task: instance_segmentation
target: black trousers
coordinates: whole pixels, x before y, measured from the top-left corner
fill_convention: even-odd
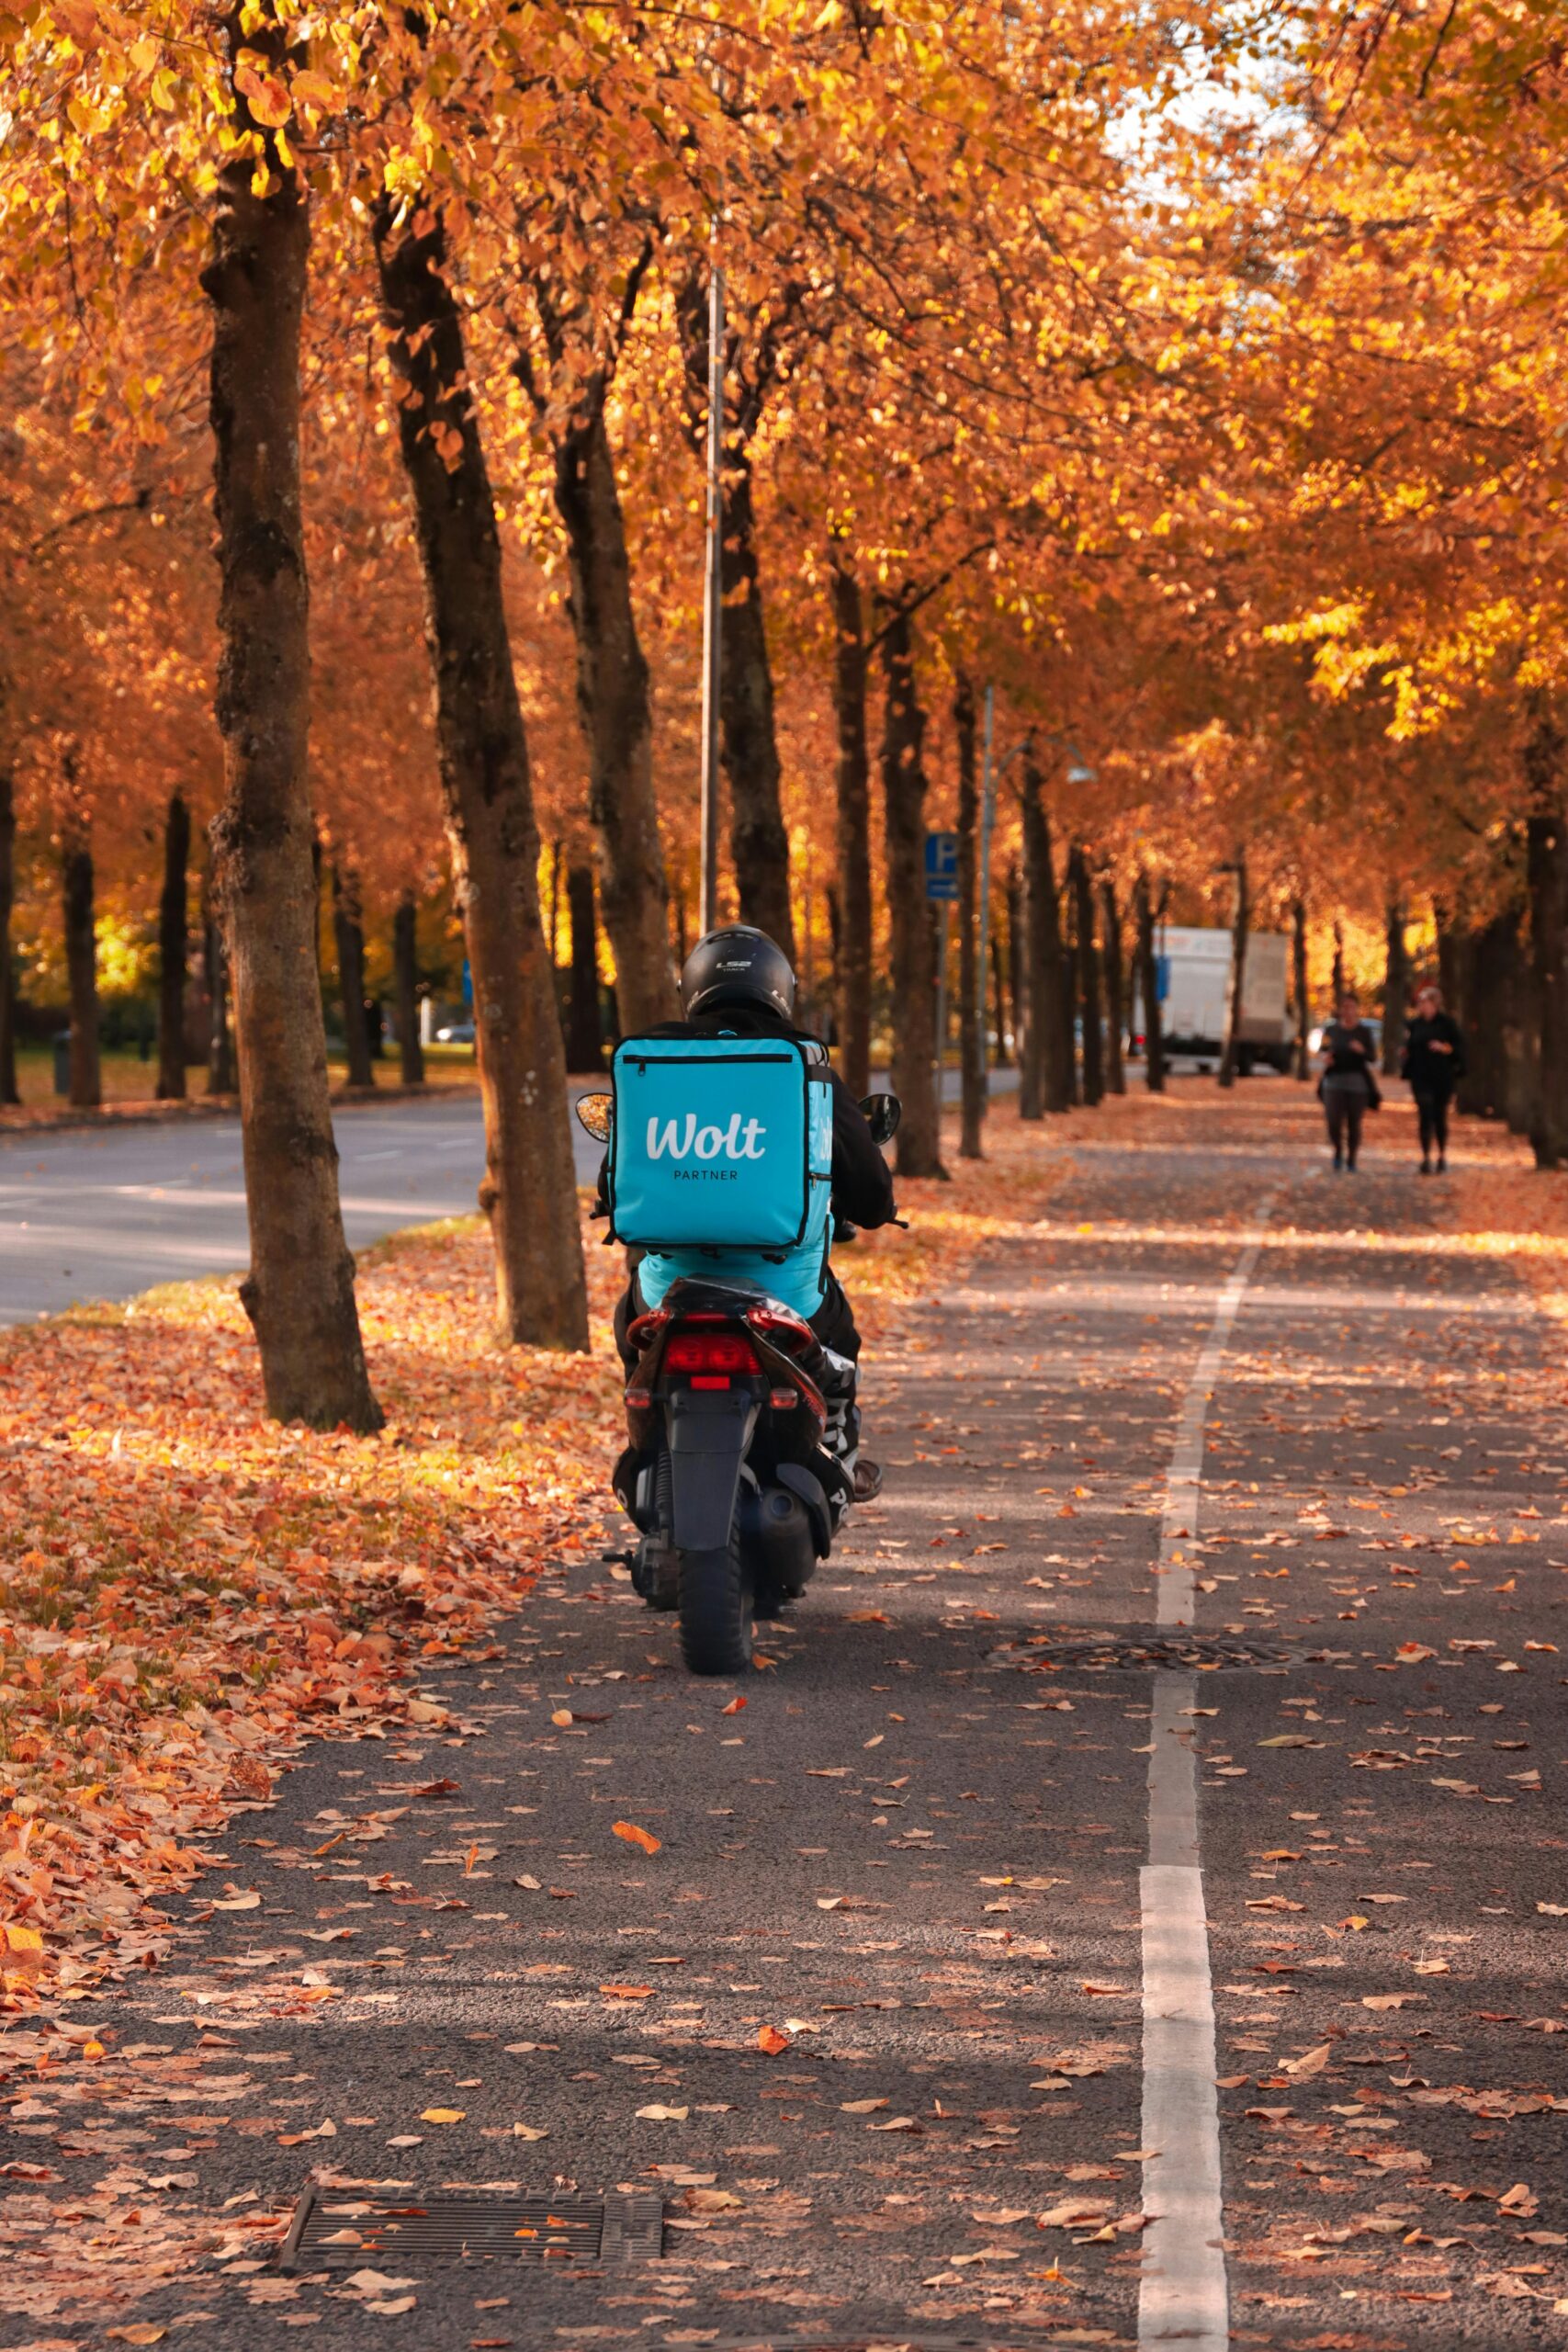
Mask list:
[[[1436,1092],[1418,1091],[1415,1097],[1417,1110],[1420,1143],[1423,1159],[1428,1159],[1435,1149],[1439,1158],[1446,1157],[1449,1125],[1450,1092],[1444,1091]]]
[[[1354,1093],[1330,1089],[1325,1091],[1324,1101],[1330,1141],[1337,1155],[1343,1153],[1349,1166],[1355,1167],[1359,1154],[1368,1097],[1359,1091]]]

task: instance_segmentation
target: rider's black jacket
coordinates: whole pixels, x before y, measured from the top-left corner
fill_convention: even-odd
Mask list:
[[[856,1100],[837,1070],[830,1069],[833,1106],[832,1204],[837,1217],[869,1230],[888,1224],[896,1215],[892,1174]],[[686,1020],[659,1024],[643,1034],[659,1036],[712,1038],[727,1033],[748,1038],[777,1036],[816,1042],[767,1008],[758,1006],[723,1008]],[[602,1212],[607,1205],[604,1165],[601,1165],[597,1204]]]

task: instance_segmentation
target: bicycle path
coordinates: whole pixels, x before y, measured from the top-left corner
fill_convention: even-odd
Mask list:
[[[312,1750],[265,1806],[236,1816],[173,1961],[99,2014],[143,2053],[146,2105],[71,2110],[70,2185],[209,2228],[200,2268],[134,2296],[118,2277],[59,2340],[85,2347],[112,2325],[166,2326],[171,2344],[352,2346],[1029,2344],[1409,2347],[1543,2342],[1568,2307],[1565,2097],[1562,1588],[1568,1470],[1547,1329],[1505,1261],[1443,1234],[1437,1200],[1383,1153],[1350,1185],[1318,1173],[1308,1105],[1197,1091],[1071,1131],[1072,1165],[1031,1238],[984,1256],[869,1367],[869,1418],[889,1481],[742,1687],[686,1679],[671,1632],[600,1561],[548,1580],[489,1655],[423,1676],[436,1718],[418,1737]],[[358,2231],[368,2201],[507,2181],[558,2197],[627,2187],[665,2199],[664,2257],[637,2269],[366,2267],[381,2284],[355,2288],[325,2258],[282,2277],[245,2224],[285,2211],[313,2172],[334,2230]],[[70,2220],[39,2190],[40,2249],[59,2268]],[[15,2342],[56,2333],[24,2305]],[[62,2127],[29,2122],[47,2157]]]

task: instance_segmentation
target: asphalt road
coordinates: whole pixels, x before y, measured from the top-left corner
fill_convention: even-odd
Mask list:
[[[24,1322],[86,1300],[121,1301],[158,1283],[233,1272],[248,1263],[249,1249],[238,1120],[220,1118],[0,1134],[0,1325]],[[473,1211],[483,1167],[482,1117],[477,1093],[455,1096],[434,1089],[427,1098],[341,1107],[334,1114],[344,1225],[350,1248],[361,1248],[400,1227]],[[578,1181],[591,1184],[596,1176],[600,1149],[572,1120]],[[999,1093],[1017,1081],[1010,1071],[992,1080]],[[955,1069],[946,1074],[950,1095],[958,1084]],[[589,1089],[574,1081],[573,1098]]]
[[[94,2113],[89,2073],[12,2143],[86,2184],[210,2221],[209,2253],[193,2276],[111,2293],[70,2345],[133,2322],[201,2346],[281,2346],[301,2325],[315,2346],[1042,2345],[1485,2349],[1559,2341],[1568,2302],[1562,1655],[1568,1465],[1542,1323],[1505,1261],[1444,1238],[1406,1165],[1376,1154],[1356,1183],[1305,1172],[1311,1109],[1283,1092],[1162,1113],[1156,1146],[1078,1146],[1033,1235],[991,1251],[876,1356],[867,1398],[889,1483],[740,1689],[685,1678],[669,1622],[649,1616],[604,1562],[561,1571],[487,1656],[424,1675],[453,1720],[394,1745],[315,1747],[265,1806],[237,1815],[163,1971],[78,2015],[145,2068],[146,2095]],[[430,2265],[371,2250],[381,2287],[345,2287],[369,2204],[500,2181],[558,2198],[627,2186],[665,2198],[665,2258],[638,2271]],[[313,2172],[337,2246],[281,2277],[244,2240],[243,2217],[287,2208]],[[16,2338],[56,2340],[17,2275]],[[69,2188],[23,2195],[24,2212],[69,2216]],[[1196,1851],[1180,1853],[1182,1774],[1196,1807]],[[651,1857],[613,1832],[620,1821],[662,1841]]]

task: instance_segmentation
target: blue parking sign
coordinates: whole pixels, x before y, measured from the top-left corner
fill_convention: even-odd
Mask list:
[[[930,900],[955,902],[958,896],[958,837],[953,831],[927,831],[924,842],[925,895]]]

